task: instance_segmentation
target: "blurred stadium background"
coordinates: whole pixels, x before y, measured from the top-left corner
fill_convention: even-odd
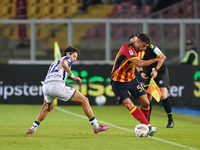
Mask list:
[[[1,118],[0,127],[1,149],[15,150],[34,149],[112,149],[168,149],[190,149],[192,150],[199,149],[200,99],[200,70],[199,66],[188,66],[180,65],[180,57],[185,53],[185,43],[186,39],[190,39],[194,41],[194,45],[200,50],[200,0],[151,0],[144,0],[149,3],[140,6],[137,2],[142,0],[86,0],[87,2],[92,1],[85,12],[78,11],[84,0],[27,0],[26,10],[27,14],[27,19],[17,19],[16,13],[17,9],[16,1],[26,1],[24,0],[0,0],[0,108]],[[160,129],[155,138],[147,139],[142,139],[134,138],[133,128],[138,122],[134,119],[130,119],[126,109],[117,106],[110,84],[110,80],[109,76],[115,56],[123,44],[129,42],[128,38],[133,33],[145,32],[149,33],[154,44],[158,46],[166,55],[169,58],[164,62],[168,65],[170,80],[170,86],[168,90],[168,95],[172,104],[172,108],[175,124],[173,130],[165,128],[167,117],[162,107],[153,107],[151,123]],[[40,109],[43,102],[42,87],[41,82],[44,78],[48,69],[50,63],[54,62],[54,42],[57,41],[61,50],[70,45],[77,47],[81,50],[81,55],[72,67],[73,74],[82,78],[82,85],[68,78],[66,84],[75,88],[88,97],[99,122],[104,124],[108,122],[112,126],[109,130],[97,136],[93,134],[91,128],[82,116],[84,115],[81,107],[65,106],[60,105],[77,105],[73,103],[66,103],[58,101],[59,106],[42,124],[34,135],[30,136],[24,136],[25,132],[30,126]],[[106,105],[116,105],[116,106],[95,107],[95,97],[99,95],[104,95],[107,99]],[[27,37],[28,45],[24,46],[20,46],[19,30],[21,36]],[[153,105],[158,105],[163,106],[162,102],[158,103],[153,100]],[[134,104],[140,105],[135,99]],[[19,29],[25,27],[25,32]],[[62,109],[72,113],[67,114]],[[24,104],[22,105],[10,105],[12,104]],[[137,72],[136,75],[141,80]]]
[[[166,2],[160,0],[155,7],[153,2],[146,5],[137,5],[136,0],[96,0],[94,4],[90,4],[85,13],[77,13],[82,4],[82,0],[27,0],[27,19],[25,19],[27,36],[30,41],[30,47],[16,48],[18,41],[18,22],[23,22],[16,18],[16,4],[17,0],[1,0],[0,3],[0,58],[0,63],[7,63],[11,60],[53,60],[53,46],[55,41],[58,41],[60,48],[62,49],[69,45],[75,46],[81,50],[82,54],[79,60],[113,60],[117,52],[122,45],[127,42],[130,35],[134,33],[148,32],[152,38],[153,43],[162,49],[168,57],[167,64],[179,64],[179,59],[184,52],[184,44],[186,39],[192,39],[197,47],[199,47],[200,22],[198,21],[200,16],[200,0],[170,0]],[[61,21],[56,20],[61,18]]]
[[[73,68],[77,75],[79,75],[83,80],[84,85],[77,88],[92,100],[91,104],[94,104],[94,98],[99,95],[105,95],[111,104],[115,104],[114,97],[110,87],[109,74],[115,57],[121,46],[125,43],[129,42],[128,38],[133,33],[137,33],[146,32],[150,34],[153,44],[157,45],[166,55],[168,58],[165,62],[168,66],[170,74],[170,84],[169,95],[173,106],[200,107],[200,103],[199,99],[200,95],[200,75],[199,66],[180,66],[180,58],[185,52],[185,43],[186,39],[192,39],[196,48],[200,50],[199,38],[200,36],[200,0],[151,0],[146,0],[147,4],[137,4],[143,0],[44,0],[27,0],[25,20],[16,16],[17,8],[17,2],[26,0],[0,0],[0,66],[4,73],[0,77],[0,96],[6,101],[0,101],[0,103],[38,104],[42,104],[42,93],[37,88],[41,86],[40,81],[44,79],[48,66],[54,59],[54,42],[58,42],[60,49],[62,50],[69,45],[75,46],[81,50],[81,55],[78,59]],[[24,25],[25,29],[22,34],[23,37],[27,37],[29,45],[23,46],[19,46],[19,37],[21,26],[19,25]],[[27,88],[28,92],[32,92],[33,96],[26,97],[30,93],[18,93],[17,89],[22,87]],[[84,12],[80,12],[83,1],[92,2]],[[101,89],[96,89],[88,84],[97,82],[100,83]],[[16,77],[10,76],[10,72],[14,72]],[[36,72],[41,73],[33,76]],[[28,64],[33,66],[22,66]],[[73,84],[73,80],[68,82]]]

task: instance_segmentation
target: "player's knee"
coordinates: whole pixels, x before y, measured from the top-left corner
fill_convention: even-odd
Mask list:
[[[148,93],[147,94],[148,100],[151,101],[152,99],[152,95]]]
[[[143,109],[144,108],[148,108],[150,106],[150,102],[148,101],[144,101],[142,104]]]
[[[163,100],[167,98],[167,95],[162,95],[161,98],[161,100]]]
[[[78,103],[81,104],[85,104],[89,103],[89,99],[86,97],[82,97],[84,98],[79,99]]]
[[[89,103],[89,99],[86,97],[84,97],[84,101],[83,99],[84,103]]]
[[[131,102],[133,101],[131,101],[127,99],[128,100],[125,100],[121,103],[129,110],[131,110],[134,106],[135,105]]]
[[[55,105],[53,103],[50,107],[49,112],[52,111]]]
[[[48,109],[48,106],[46,106],[42,108],[43,113],[44,112],[48,111],[49,113],[51,111],[49,107]]]
[[[52,104],[47,104],[46,107],[43,108],[45,109],[49,112],[51,112],[53,109],[55,105],[53,104],[55,103],[50,103]]]
[[[50,112],[51,112],[52,109],[48,108],[47,107],[47,111]]]
[[[52,110],[50,108],[46,107],[44,107],[43,110],[46,111],[50,112]]]

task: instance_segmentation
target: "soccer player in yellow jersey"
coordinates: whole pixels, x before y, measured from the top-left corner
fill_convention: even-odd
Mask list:
[[[115,59],[113,67],[111,73],[111,85],[116,99],[118,104],[122,104],[127,108],[134,118],[138,120],[140,123],[145,124],[149,127],[149,136],[153,136],[157,129],[156,127],[152,127],[151,125],[146,118],[149,116],[149,101],[147,97],[147,95],[144,89],[137,79],[134,73],[136,67],[142,67],[147,66],[162,59],[166,59],[165,55],[161,53],[159,56],[153,59],[145,60],[140,60],[144,57],[144,52],[151,42],[151,39],[148,34],[144,33],[143,33],[138,36],[138,38],[135,42],[131,43],[127,43],[122,46]],[[141,109],[134,105],[130,98],[129,93],[130,92],[133,97],[137,99],[141,105]]]

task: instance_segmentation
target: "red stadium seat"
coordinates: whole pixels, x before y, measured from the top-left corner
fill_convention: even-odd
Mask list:
[[[80,37],[83,39],[87,39],[96,37],[96,30],[93,26],[92,28],[89,28],[86,33],[84,37]]]
[[[96,32],[97,30],[97,34],[95,38],[100,39],[104,39],[105,37],[105,24],[100,24],[102,23],[98,24],[99,25],[95,26]]]
[[[139,24],[127,24],[125,28],[126,35],[127,41],[128,39],[132,34],[141,33],[141,30],[139,28]]]
[[[122,6],[120,5],[118,5],[114,7],[112,13],[109,14],[105,17],[108,18],[119,18],[122,8]]]
[[[194,40],[195,38],[195,25],[193,24],[187,24],[185,30],[185,36],[188,38],[186,39],[190,39]]]
[[[122,8],[120,14],[120,18],[129,18],[132,16],[129,15],[131,11],[131,7],[132,7],[131,3],[125,2],[120,4]]]
[[[184,2],[183,9],[182,18],[194,18],[194,13],[193,2],[189,1],[188,0],[185,4]]]
[[[122,39],[124,32],[122,27],[120,26],[122,25],[114,24],[112,27],[112,39],[115,39],[113,40],[118,39]]]
[[[148,30],[150,35],[152,39],[159,39],[160,37],[160,25],[158,24],[149,24],[149,29]]]
[[[179,25],[177,24],[166,24],[168,25],[164,25],[165,33],[165,38],[169,40],[175,39],[179,38]]]
[[[143,6],[141,10],[141,14],[140,12],[141,17],[144,17],[152,12],[152,6],[150,5],[145,5],[147,6]]]
[[[180,18],[181,14],[180,13],[180,7],[179,6],[175,6],[169,10],[165,13],[163,14],[163,18]]]

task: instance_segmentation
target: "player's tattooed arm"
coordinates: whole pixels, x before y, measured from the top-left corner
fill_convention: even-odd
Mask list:
[[[69,74],[72,74],[70,68],[68,66],[64,66],[64,70]]]
[[[68,65],[68,61],[64,60],[63,60],[61,64],[62,64],[63,69],[70,75],[72,75],[72,73]]]
[[[72,74],[71,70],[68,65],[68,61],[64,60],[63,60],[61,64],[64,70],[69,74],[71,78],[75,80],[80,84],[82,82],[80,78],[73,75],[73,72]]]

